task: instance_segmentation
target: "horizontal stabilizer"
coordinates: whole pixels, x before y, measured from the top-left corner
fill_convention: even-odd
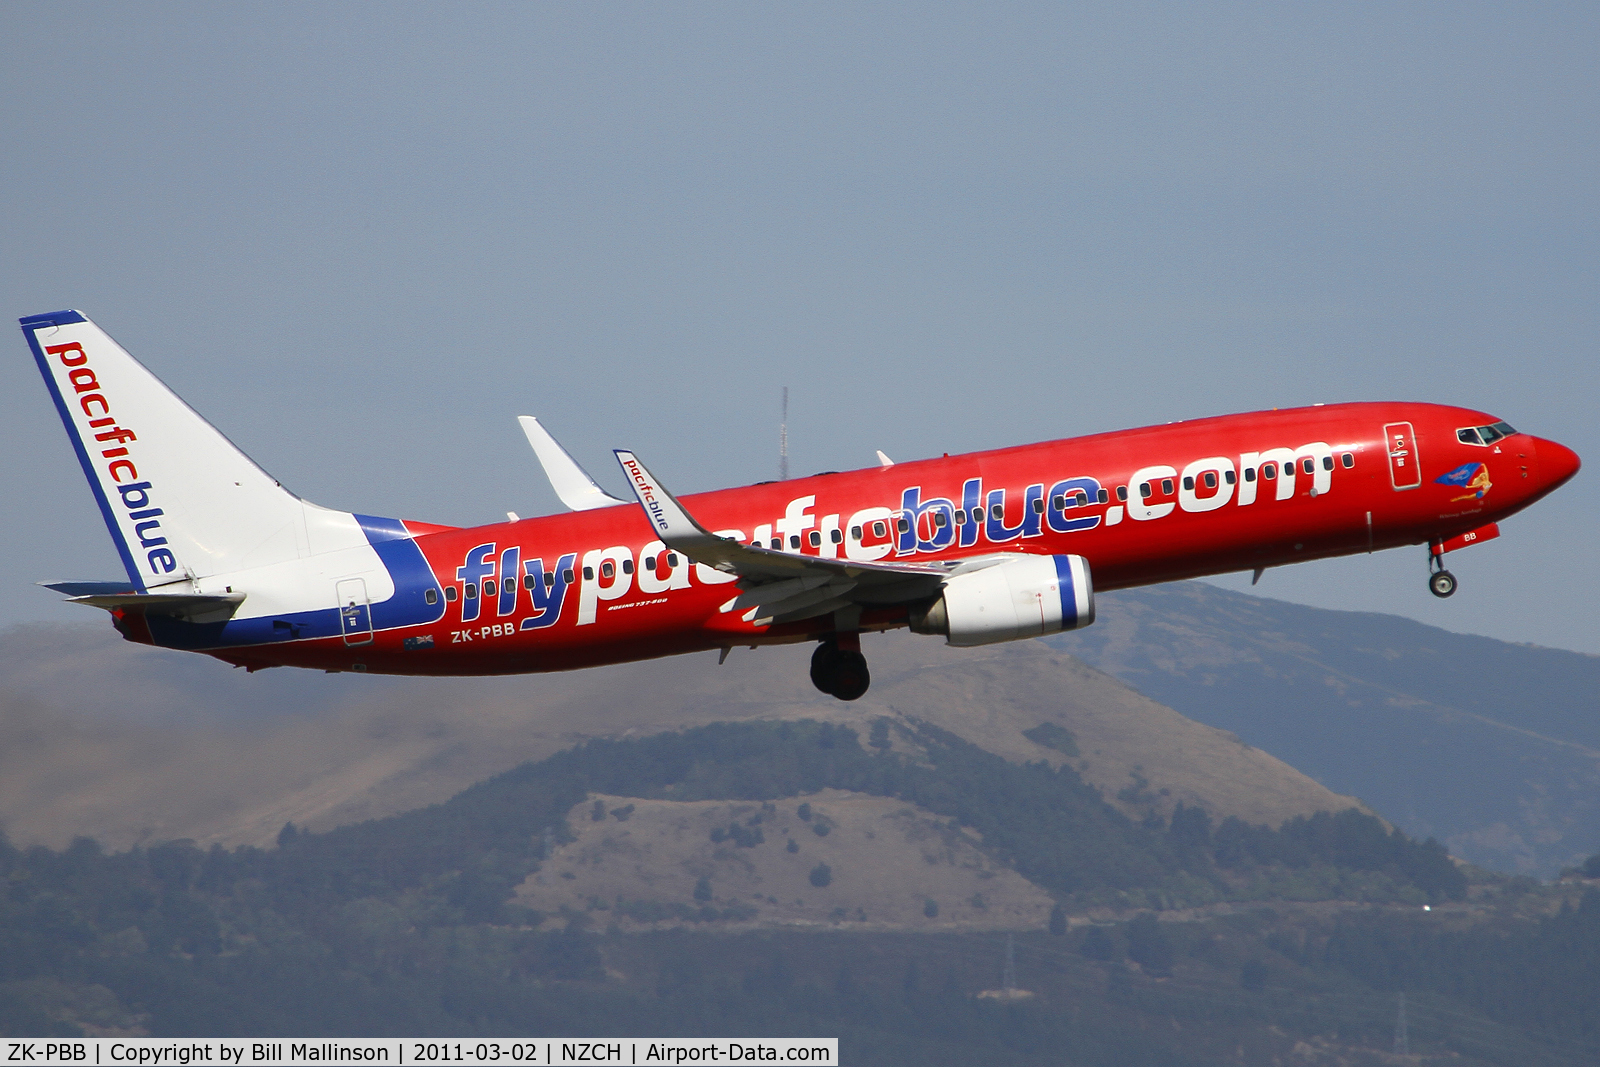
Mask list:
[[[518,421],[557,495],[566,507],[574,511],[584,511],[627,503],[605,493],[533,416],[519,416]]]
[[[146,615],[170,616],[191,622],[221,622],[231,618],[245,598],[245,594],[238,593],[218,595],[182,594],[150,594],[123,593],[119,594],[91,594],[72,597],[69,602],[100,608],[110,611],[131,612]]]
[[[105,595],[128,594],[137,592],[126,579],[114,581],[41,581],[36,584],[71,597],[78,597],[94,595]]]

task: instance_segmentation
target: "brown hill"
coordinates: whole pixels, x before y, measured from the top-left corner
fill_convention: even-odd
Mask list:
[[[1060,651],[1036,642],[960,651],[902,633],[872,637],[865,645],[876,677],[868,697],[848,706],[814,692],[805,675],[809,646],[736,651],[723,666],[709,654],[565,674],[499,679],[439,680],[334,677],[286,670],[247,675],[200,657],[128,645],[101,628],[14,628],[0,641],[0,819],[14,840],[59,845],[82,833],[119,848],[141,841],[189,838],[202,842],[269,844],[286,821],[318,830],[436,802],[483,778],[593,737],[649,733],[718,721],[810,718],[852,724],[864,735],[879,716],[912,717],[934,723],[1011,760],[1068,760],[1130,815],[1186,803],[1272,825],[1290,816],[1356,804],[1231,735],[1193,722]],[[1068,732],[1047,736],[1036,731],[1044,722]],[[1056,748],[1023,737],[1029,729]]]
[[[807,797],[804,819],[794,799],[767,804],[718,801],[680,802],[596,796],[568,816],[577,840],[554,849],[551,859],[519,889],[516,902],[546,912],[583,913],[625,929],[695,922],[698,907],[740,925],[742,905],[754,925],[819,928],[950,930],[1038,928],[1047,921],[1053,902],[1049,894],[982,853],[977,835],[894,799],[829,789]],[[589,816],[596,799],[604,816],[597,821]],[[741,828],[742,838],[724,836],[731,825]],[[827,868],[827,879],[812,879],[819,866]],[[705,880],[701,898],[694,897],[701,879]]]

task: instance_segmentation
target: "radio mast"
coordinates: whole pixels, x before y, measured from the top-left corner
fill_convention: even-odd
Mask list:
[[[788,480],[789,475],[788,470],[787,412],[788,408],[788,386],[783,386],[782,390],[780,436],[779,480]]]

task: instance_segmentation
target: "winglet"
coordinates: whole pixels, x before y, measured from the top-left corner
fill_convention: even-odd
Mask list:
[[[636,497],[663,542],[671,546],[703,539],[713,541],[721,540],[696,522],[642,464],[632,452],[627,450],[613,450]]]
[[[882,450],[876,450],[876,454],[882,469],[887,469],[894,465],[894,461],[887,456]]]
[[[583,511],[619,505],[627,502],[606,494],[533,416],[519,416],[518,421],[558,497],[567,508],[574,511]]]

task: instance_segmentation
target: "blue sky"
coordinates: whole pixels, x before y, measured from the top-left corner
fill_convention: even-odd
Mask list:
[[[13,53],[2,71],[0,291],[11,316],[81,307],[288,487],[327,506],[458,524],[557,509],[513,418],[537,413],[580,460],[617,489],[609,448],[632,447],[680,493],[775,477],[779,388],[791,387],[790,468],[798,473],[997,446],[1235,411],[1362,399],[1425,399],[1483,408],[1600,463],[1596,216],[1597,16],[1590,5],[1302,5],[378,5],[8,3],[0,14]],[[1276,570],[1256,591],[1321,606],[1393,612],[1457,630],[1600,653],[1596,561],[1585,532],[1600,528],[1600,492],[1593,469],[1450,564],[1463,584],[1450,602],[1427,595],[1422,549]],[[119,575],[104,529],[19,334],[0,369],[7,531],[0,571],[0,623],[93,618],[30,584],[36,579]]]

